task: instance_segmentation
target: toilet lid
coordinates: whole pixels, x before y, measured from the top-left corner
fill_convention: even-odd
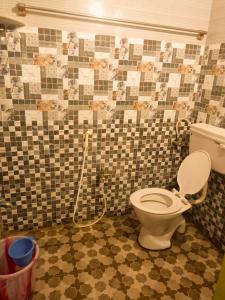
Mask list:
[[[198,192],[203,188],[207,181],[210,174],[211,168],[211,160],[209,155],[206,151],[200,150],[193,152],[184,159],[180,166],[179,171],[178,169],[177,179],[180,189],[180,194],[184,196],[187,194],[194,194]]]

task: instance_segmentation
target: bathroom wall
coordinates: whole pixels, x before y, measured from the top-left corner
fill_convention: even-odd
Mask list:
[[[199,80],[200,86],[200,97],[196,100],[195,105],[194,114],[196,117],[197,122],[208,123],[220,127],[225,128],[225,46],[224,42],[219,44],[213,44],[206,47],[204,57],[202,61],[201,71]],[[225,176],[217,173],[213,171],[210,176],[208,194],[206,201],[198,207],[194,207],[189,215],[194,222],[206,233],[219,248],[225,250],[225,218],[224,220],[225,212]]]
[[[2,33],[0,78],[1,112],[1,132],[0,136],[3,197],[12,204],[12,210],[3,211],[3,221],[6,229],[20,229],[36,226],[46,226],[54,222],[71,221],[78,184],[79,173],[82,161],[84,132],[89,128],[93,131],[89,142],[88,157],[79,204],[78,217],[85,219],[92,218],[102,211],[102,195],[99,189],[100,176],[104,176],[104,188],[107,199],[107,213],[120,215],[129,209],[129,195],[136,189],[149,186],[164,186],[174,180],[180,160],[181,147],[174,144],[175,136],[175,123],[179,117],[191,118],[195,101],[200,98],[199,81],[201,68],[200,63],[204,57],[204,46],[192,44],[174,43],[153,40],[70,32],[33,27],[29,27],[17,32]]]
[[[129,208],[129,194],[140,187],[155,186],[165,186],[175,181],[177,169],[181,160],[187,153],[187,141],[184,135],[181,145],[175,145],[175,123],[179,117],[186,117],[194,121],[210,123],[225,128],[224,114],[224,44],[209,44],[204,51],[204,41],[200,42],[193,38],[128,29],[105,27],[41,16],[30,15],[23,19],[29,26],[46,24],[46,28],[26,27],[13,34],[1,32],[0,76],[1,132],[0,139],[3,197],[12,204],[12,210],[3,211],[3,218],[5,229],[21,229],[36,226],[44,226],[71,220],[74,201],[77,191],[79,172],[82,161],[84,132],[90,127],[93,134],[89,141],[88,158],[80,199],[78,217],[85,219],[93,218],[102,211],[102,197],[99,187],[100,176],[104,176],[105,190],[109,215],[125,213]],[[133,10],[128,2],[118,5],[114,0],[114,4],[107,2],[107,12],[114,12],[120,14],[114,16],[142,20],[155,23],[163,23],[176,26],[199,28],[207,30],[211,1],[186,1],[181,5],[186,14],[181,16],[180,1],[168,1],[159,7],[161,2],[153,0],[149,11],[149,3],[143,1],[140,10]],[[194,208],[191,213],[192,220],[221,248],[225,249],[224,200],[224,177],[212,171],[207,201],[200,207]],[[4,0],[1,9],[9,15],[16,16],[12,9],[17,2]],[[86,1],[77,1],[75,11],[89,12]],[[66,1],[67,7],[73,8],[74,2]],[[68,28],[68,32],[49,28]],[[53,4],[46,2],[39,5],[49,7]],[[26,3],[36,5],[35,1],[26,1]]]
[[[198,120],[212,124],[220,127],[225,128],[225,47],[225,40],[224,19],[225,5],[223,0],[215,0],[212,4],[207,40],[207,44],[205,56],[206,60],[201,72],[203,76],[207,77],[207,84],[203,84],[202,91],[201,102],[196,104],[198,112]],[[225,214],[225,176],[212,171],[209,183],[209,193],[206,202],[200,207],[193,209],[193,221],[201,227],[201,230],[205,231],[217,245],[217,246],[225,251],[225,222],[224,218]]]
[[[175,0],[142,0],[138,1],[132,0],[125,0],[121,1],[117,0],[75,0],[66,0],[62,1],[54,0],[38,0],[26,0],[21,2],[23,2],[29,5],[51,8],[73,12],[77,12],[102,16],[117,18],[131,19],[132,20],[174,26],[205,30],[207,31],[208,27],[211,5],[213,0],[181,0],[183,1]],[[1,0],[0,15],[5,15],[18,18],[28,26],[33,26],[49,28],[56,28],[64,30],[73,31],[91,32],[95,34],[102,34],[119,35],[133,38],[137,37],[154,40],[163,40],[190,43],[196,43],[205,44],[205,39],[202,41],[197,41],[195,37],[191,37],[182,35],[170,35],[166,33],[156,32],[113,26],[100,25],[86,22],[81,22],[70,19],[55,17],[41,13],[28,13],[25,18],[16,16],[16,4],[21,1],[16,0]]]

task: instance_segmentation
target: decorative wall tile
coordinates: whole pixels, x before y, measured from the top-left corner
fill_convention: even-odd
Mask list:
[[[37,65],[24,65],[26,64],[22,65],[22,68],[23,82],[39,82],[41,81],[40,74],[40,67]]]
[[[38,34],[32,33],[26,33],[26,46],[34,47],[38,47],[39,45],[39,41]]]
[[[21,38],[21,36],[19,32],[17,31],[10,31],[6,32],[6,40],[7,50],[13,52],[20,52],[21,48],[20,42]]]
[[[180,86],[181,75],[179,74],[175,74],[171,73],[170,75],[169,73],[168,85],[166,86],[171,87],[176,87]]]
[[[223,106],[225,93],[225,83],[224,81],[225,75],[224,71],[225,59],[222,54],[223,52],[223,44],[218,44],[214,45],[210,45],[210,47],[206,49],[204,57],[203,65],[201,69],[201,73],[200,77],[202,85],[201,97],[198,98],[198,103],[195,104],[198,106],[198,114],[200,115],[199,120],[204,112],[206,115],[206,121],[217,126],[225,127],[225,118]],[[201,106],[197,105],[201,101]]]
[[[164,114],[164,118],[163,121],[165,122],[169,121],[174,122],[175,120],[175,111],[173,110],[165,110]]]
[[[33,124],[31,123],[37,122],[38,125],[42,125],[43,124],[42,111],[30,110],[26,110],[25,113],[26,123],[28,126]]]
[[[133,121],[131,122],[136,123],[137,117],[137,111],[135,110],[125,110],[124,113],[124,123],[129,123],[129,121]]]
[[[56,64],[56,56],[51,54],[34,54],[33,59],[33,64],[43,66],[53,65]],[[51,49],[48,51],[52,51],[52,47]],[[44,49],[46,48],[41,48]]]

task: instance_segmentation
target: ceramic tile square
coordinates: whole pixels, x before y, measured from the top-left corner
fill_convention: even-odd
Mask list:
[[[203,87],[204,89],[208,89],[208,90],[212,89],[213,85],[213,81],[214,79],[213,75],[205,75],[204,84],[203,82]]]
[[[94,70],[86,68],[79,68],[79,77],[78,81],[79,79],[79,84],[88,85],[93,85],[94,81]]]
[[[127,86],[139,86],[140,80],[140,73],[136,71],[128,71],[127,74]]]
[[[143,54],[143,45],[142,44],[140,45],[134,45],[133,54],[138,56],[142,56]]]
[[[84,40],[84,51],[90,52],[94,52],[95,50],[95,46],[94,41],[88,40]]]
[[[46,77],[53,78],[57,78],[57,67],[54,65],[47,65],[45,68],[46,73]]]
[[[37,82],[37,83],[41,81],[40,72],[40,66],[36,65],[22,65],[22,70],[23,82]]]
[[[29,46],[34,47],[38,47],[39,45],[39,43],[38,34],[32,33],[26,33],[26,45]]]

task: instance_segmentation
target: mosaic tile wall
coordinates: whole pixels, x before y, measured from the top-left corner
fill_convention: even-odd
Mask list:
[[[2,32],[0,79],[1,111],[2,130],[1,141],[3,184],[3,197],[12,204],[12,210],[3,213],[4,224],[7,229],[46,225],[52,222],[59,222],[72,216],[73,205],[77,190],[79,172],[82,160],[84,131],[88,128],[92,129],[92,138],[89,142],[89,151],[82,192],[80,196],[79,215],[82,219],[91,218],[102,210],[102,197],[99,191],[99,176],[105,175],[105,190],[109,214],[120,214],[126,211],[129,205],[129,194],[139,187],[165,185],[174,175],[175,161],[179,161],[179,153],[172,143],[175,138],[174,123],[178,116],[189,117],[194,109],[194,99],[198,93],[198,79],[200,71],[200,61],[204,53],[202,46],[187,44],[174,44],[157,41],[121,38],[117,37],[60,31],[41,28],[26,28],[19,32]]]
[[[225,128],[225,43],[212,45],[205,48],[204,60],[202,62],[199,84],[200,83],[201,96],[196,100],[195,107],[195,116],[197,113],[197,122],[202,122]],[[218,247],[223,249],[225,252],[225,176],[212,171],[210,179],[207,200],[200,206],[193,208],[190,215],[192,221],[200,227],[202,231],[206,233]]]
[[[201,63],[201,71],[199,81],[200,97],[196,101],[195,107],[197,111],[197,121],[200,122],[209,123],[213,125],[225,128],[225,43],[207,46],[205,49],[204,58]]]
[[[99,186],[100,177],[104,177],[104,188],[107,199],[107,214],[112,215],[119,215],[129,210],[129,194],[138,188],[150,186],[167,186],[175,179],[183,148],[175,143],[175,123],[178,118],[185,117],[193,120],[201,118],[200,110],[203,106],[201,101],[206,87],[210,88],[210,79],[201,72],[207,67],[211,52],[198,45],[147,40],[69,32],[39,28],[26,28],[18,32],[0,32],[1,36],[0,73],[1,135],[2,196],[12,204],[12,210],[2,211],[5,229],[20,229],[36,226],[44,226],[64,221],[71,220],[78,184],[79,172],[82,161],[84,133],[88,129],[92,129],[92,136],[89,141],[87,162],[77,217],[83,219],[91,219],[102,212],[102,196]]]

